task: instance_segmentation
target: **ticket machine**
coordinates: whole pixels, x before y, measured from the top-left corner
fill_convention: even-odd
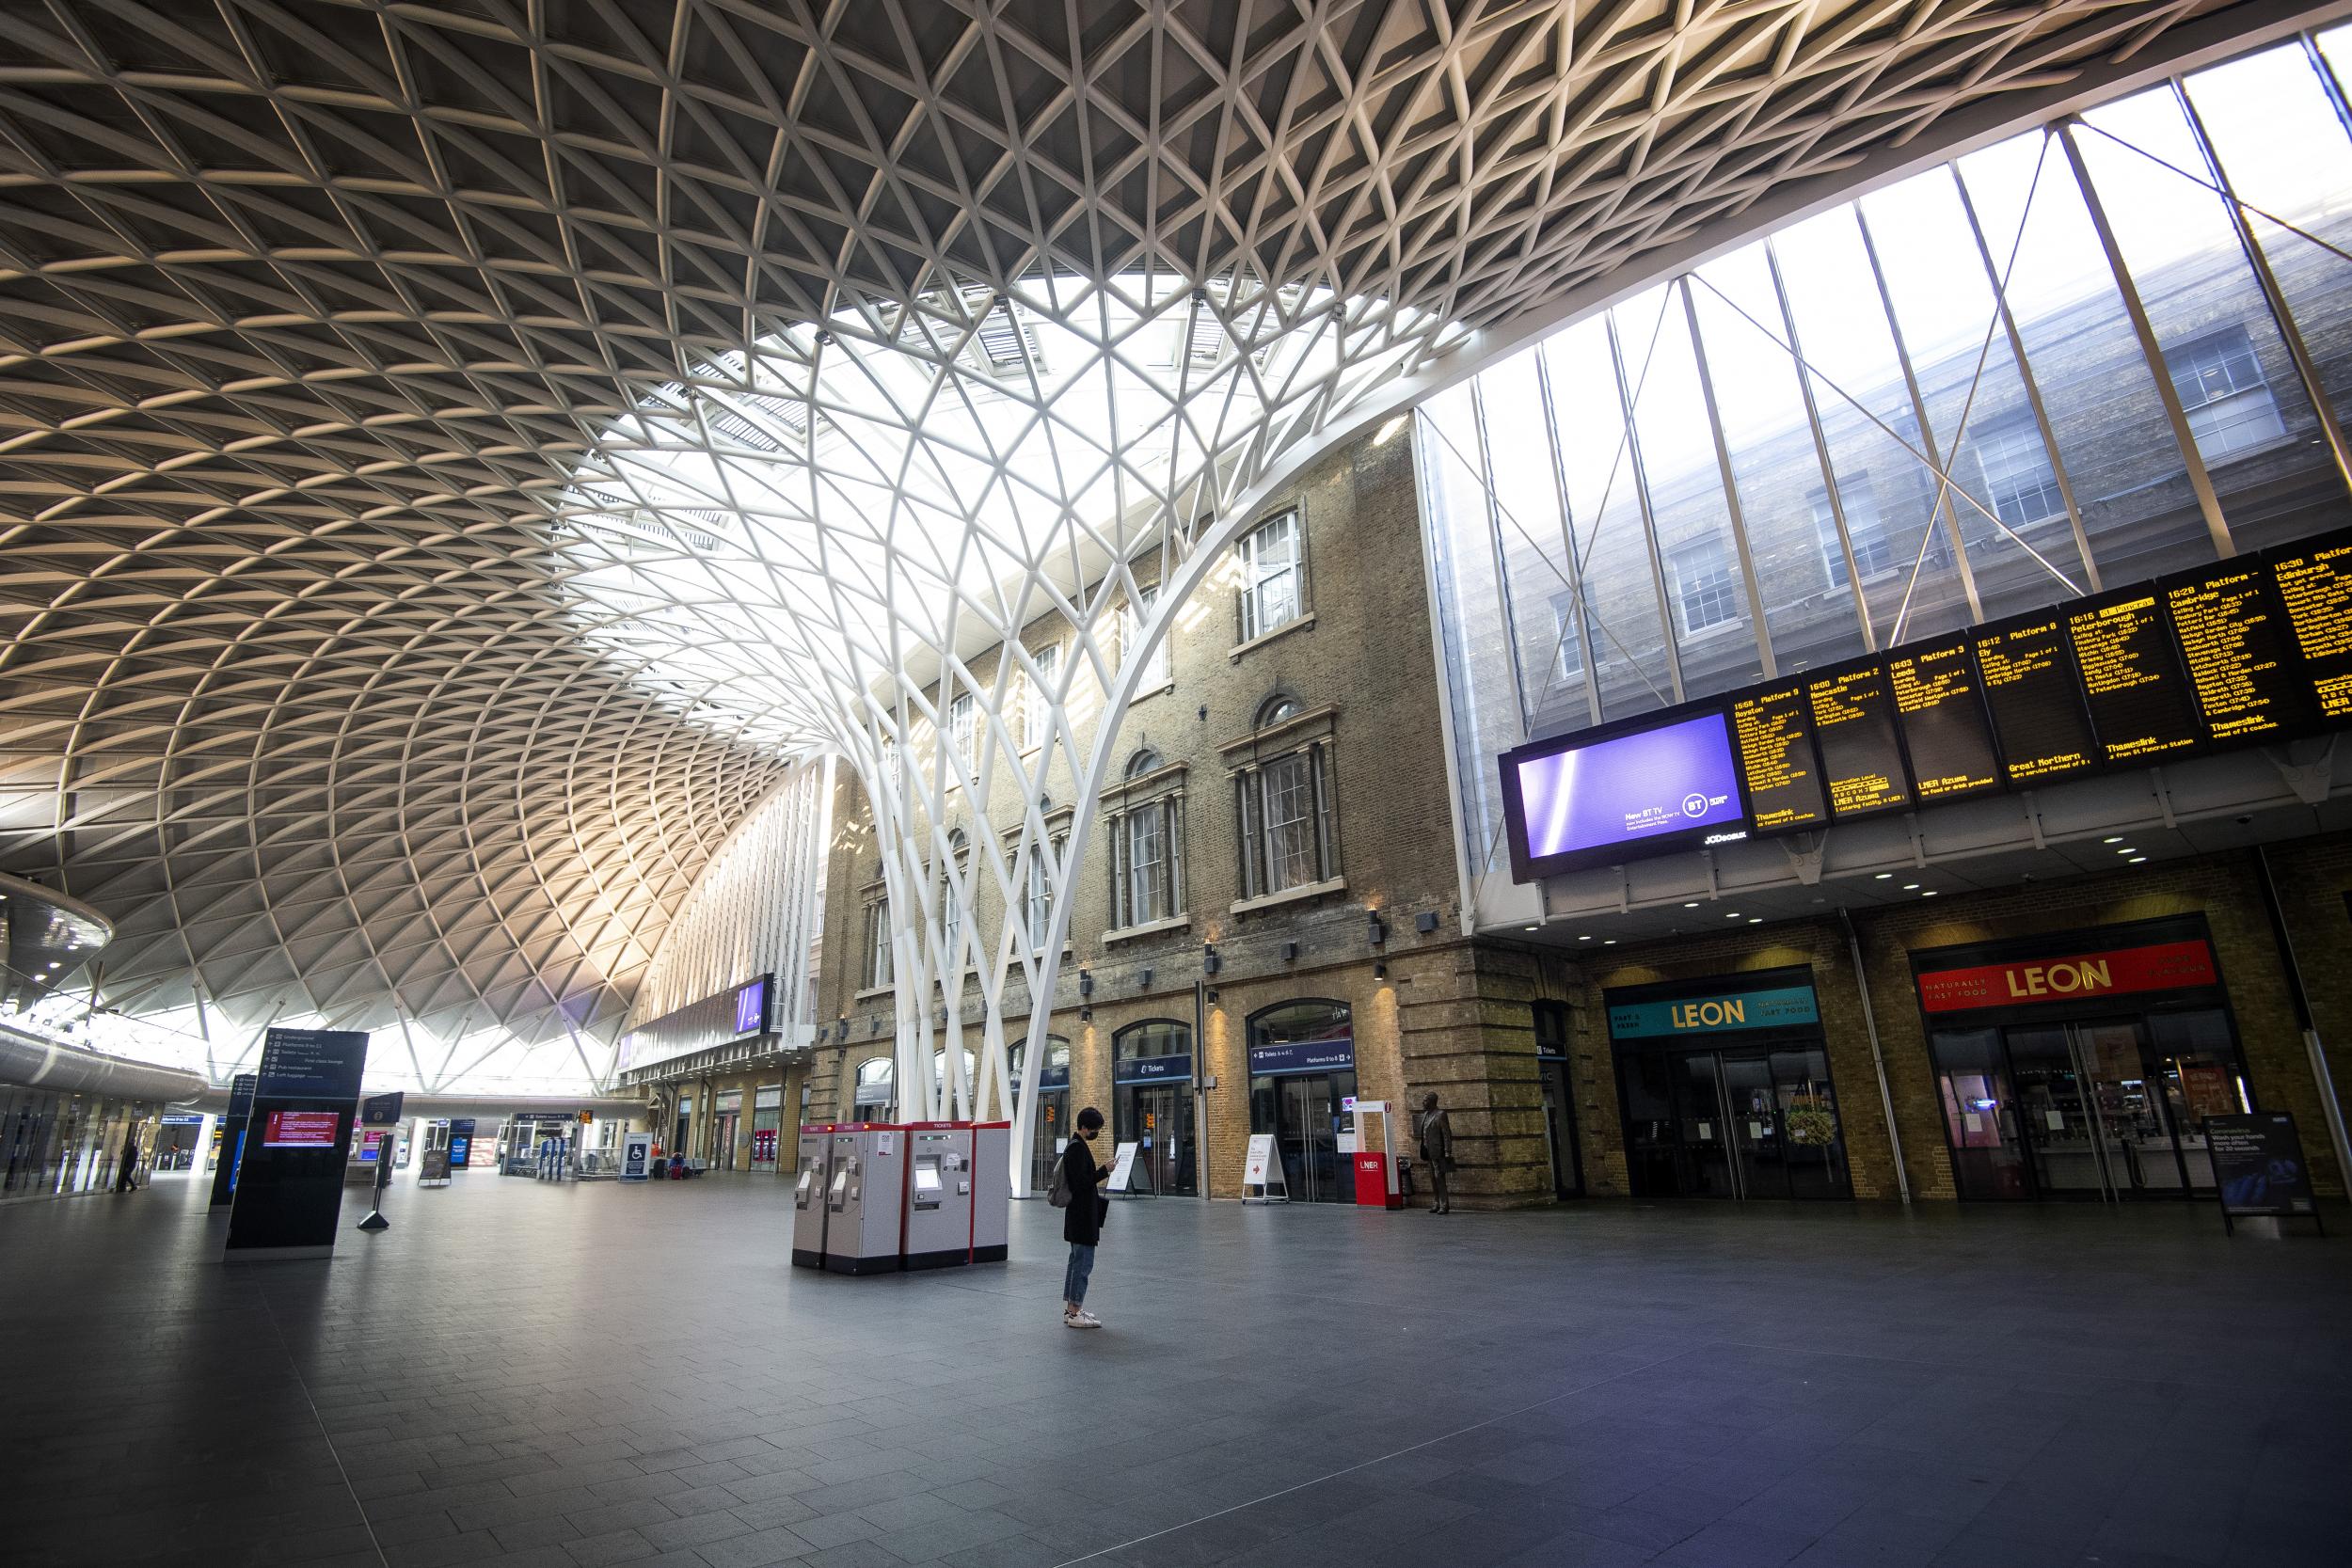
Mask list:
[[[903,1232],[902,1209],[906,1166],[906,1130],[892,1124],[836,1124],[829,1139],[829,1167],[826,1179],[822,1266],[828,1271],[853,1275],[899,1269]]]
[[[794,1222],[791,1260],[795,1266],[817,1268],[823,1267],[832,1140],[834,1124],[811,1124],[800,1128],[794,1195]]]
[[[910,1270],[962,1264],[969,1261],[973,1238],[975,1176],[971,1125],[949,1122],[917,1122],[906,1128],[907,1160],[904,1266]]]

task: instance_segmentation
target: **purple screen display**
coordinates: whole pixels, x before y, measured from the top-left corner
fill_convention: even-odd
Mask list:
[[[758,1030],[761,1026],[764,1010],[765,978],[742,986],[737,993],[735,1027],[738,1034]]]
[[[1636,842],[1666,833],[1741,821],[1743,813],[1736,784],[1734,755],[1726,721],[1721,713],[1707,713],[1654,729],[1627,734],[1518,765],[1530,857],[1539,858]]]

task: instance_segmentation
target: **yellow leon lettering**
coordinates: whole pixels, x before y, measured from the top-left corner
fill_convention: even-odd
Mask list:
[[[2014,967],[2005,973],[2010,994],[2014,998],[2090,993],[2113,987],[2108,962],[2101,958]]]
[[[1676,1029],[1713,1027],[1740,1024],[1745,1022],[1745,1004],[1742,998],[1681,1003],[1670,1008],[1670,1021]]]

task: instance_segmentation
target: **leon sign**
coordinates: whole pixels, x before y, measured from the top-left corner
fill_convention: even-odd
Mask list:
[[[1924,973],[1917,977],[1922,1006],[1929,1014],[2103,997],[2125,993],[2208,987],[2218,983],[2210,948],[2203,941],[2186,941]]]

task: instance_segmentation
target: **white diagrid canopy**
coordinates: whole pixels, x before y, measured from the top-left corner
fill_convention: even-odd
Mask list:
[[[8,716],[0,865],[43,876],[117,920],[102,1000],[202,1037],[202,1062],[225,1072],[270,1020],[397,1029],[419,1084],[493,1085],[602,1077],[631,991],[709,853],[803,747],[841,748],[873,787],[904,946],[899,1049],[912,1057],[945,944],[936,878],[946,778],[907,741],[968,678],[959,658],[1057,609],[1089,664],[1112,690],[1083,756],[1061,712],[1055,739],[1081,784],[1063,885],[1124,700],[1103,629],[1133,588],[1121,562],[1157,546],[1169,577],[1143,635],[1154,640],[1253,499],[1340,433],[1580,302],[1677,261],[1787,203],[2276,19],[2216,4],[1816,0],[1703,7],[1371,0],[1313,5],[632,0],[573,4],[128,3],[12,11],[0,71],[0,707]],[[983,1080],[1004,1080],[993,1028],[1017,936],[960,921],[987,999]],[[1012,671],[981,689],[983,769],[1020,766],[1001,720]],[[1025,874],[977,854],[971,877]]]

